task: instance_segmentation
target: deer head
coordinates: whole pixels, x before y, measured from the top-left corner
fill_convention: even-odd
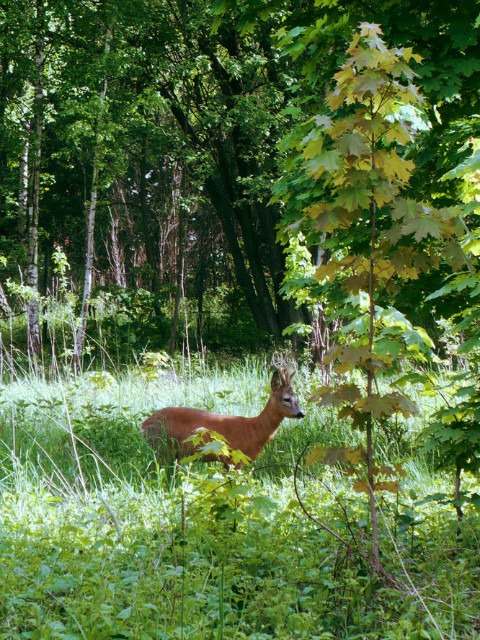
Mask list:
[[[297,371],[297,366],[294,360],[289,360],[277,353],[272,358],[272,365],[275,369],[271,381],[272,397],[274,398],[283,417],[300,419],[306,416],[298,404],[296,396],[291,385],[291,380]]]

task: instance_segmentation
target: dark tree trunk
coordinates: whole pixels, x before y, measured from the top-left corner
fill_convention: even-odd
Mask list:
[[[236,279],[243,292],[253,318],[258,327],[265,332],[269,332],[269,326],[263,311],[262,306],[253,285],[251,277],[247,269],[240,246],[237,233],[235,229],[234,219],[229,200],[223,190],[223,184],[219,178],[210,177],[206,183],[206,188],[210,199],[220,220],[233,260]]]

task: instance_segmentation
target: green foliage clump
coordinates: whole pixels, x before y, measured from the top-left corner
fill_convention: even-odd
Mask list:
[[[83,472],[94,481],[96,477],[106,479],[112,477],[112,471],[121,477],[133,474],[145,475],[153,460],[152,453],[140,431],[140,424],[144,416],[139,412],[135,412],[124,406],[120,413],[117,406],[113,404],[87,403],[82,406],[80,413],[72,421],[72,432],[77,442],[77,450],[79,454],[79,459]],[[65,447],[69,444],[72,435],[64,434]],[[96,386],[99,384],[97,375]]]

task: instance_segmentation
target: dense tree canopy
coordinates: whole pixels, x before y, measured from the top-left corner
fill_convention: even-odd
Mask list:
[[[11,1],[1,9],[0,158],[2,284],[23,282],[42,294],[52,290],[52,252],[59,245],[66,255],[73,289],[84,301],[81,317],[86,318],[90,298],[97,286],[141,289],[152,294],[151,311],[158,321],[164,314],[178,316],[182,294],[191,302],[197,330],[222,286],[234,291],[245,323],[250,317],[260,331],[277,339],[288,326],[308,326],[317,321],[314,307],[286,298],[280,293],[287,267],[285,252],[275,238],[281,218],[295,225],[305,204],[329,191],[292,170],[298,128],[306,115],[326,111],[325,95],[352,32],[360,20],[381,24],[386,38],[395,47],[411,47],[423,58],[416,82],[426,98],[413,123],[419,134],[405,146],[405,155],[417,164],[410,182],[411,194],[444,206],[457,203],[462,196],[461,181],[442,181],[442,176],[470,155],[478,132],[478,90],[480,67],[476,54],[478,23],[475,3],[407,2],[339,3],[334,0],[318,2],[170,2],[156,1],[54,2],[34,0],[27,3]],[[330,252],[323,233],[306,234],[306,245],[317,262]],[[285,211],[282,194],[271,200],[272,189],[283,172],[291,193]],[[42,321],[33,298],[29,303],[30,332]],[[410,283],[410,295],[427,294],[425,277]],[[19,294],[2,294],[4,308],[18,308]],[[38,330],[30,348],[39,351],[40,337]],[[430,307],[423,312],[423,323],[431,314]]]

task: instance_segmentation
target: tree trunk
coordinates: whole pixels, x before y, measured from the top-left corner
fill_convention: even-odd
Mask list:
[[[373,423],[372,412],[367,414],[366,428],[367,446],[367,472],[372,533],[372,545],[374,567],[380,571],[381,567],[379,548],[378,515],[376,510],[374,465],[373,454]],[[369,296],[369,350],[370,358],[372,358],[375,332],[375,303],[374,299],[375,289],[375,278],[374,274],[375,260],[376,228],[376,203],[374,192],[371,198],[370,212],[371,218],[370,259],[368,284]],[[367,370],[367,399],[371,398],[373,392],[374,374],[371,364]],[[372,171],[375,167],[375,140],[372,136],[371,147],[371,163]]]
[[[81,360],[85,338],[87,318],[92,287],[94,252],[94,243],[95,221],[98,191],[99,164],[100,158],[100,146],[99,135],[103,117],[104,104],[107,92],[107,74],[105,66],[110,50],[110,46],[113,35],[113,23],[108,26],[106,33],[104,49],[104,74],[102,86],[100,93],[99,112],[97,118],[95,148],[93,162],[90,200],[88,205],[86,234],[87,238],[83,295],[80,319],[74,346],[74,364],[75,372],[78,373],[81,369]]]
[[[177,242],[178,247],[177,254],[177,264],[176,287],[174,303],[174,310],[172,318],[169,349],[169,353],[173,356],[175,352],[176,338],[179,320],[180,301],[182,297],[184,272],[184,246],[185,224],[183,206],[178,204],[179,191],[178,187],[174,190],[173,199],[173,205],[178,213]],[[178,182],[180,185],[181,179]]]
[[[1,282],[0,283],[0,308],[5,315],[11,315],[12,311],[11,307],[10,306],[6,295]]]
[[[233,260],[236,278],[239,285],[243,292],[253,318],[258,328],[269,333],[269,327],[264,314],[250,275],[245,264],[244,258],[240,247],[234,223],[234,219],[229,200],[223,190],[223,186],[219,178],[210,177],[206,182],[206,188],[210,199],[216,211],[221,223]]]
[[[27,221],[28,191],[28,183],[29,175],[28,171],[29,143],[29,135],[30,123],[25,123],[26,136],[19,167],[19,184],[18,207],[17,229],[20,237],[23,238],[25,232]]]
[[[463,512],[462,507],[460,502],[461,496],[461,477],[462,469],[458,464],[456,467],[455,479],[454,498],[456,503],[455,507],[457,515],[457,531],[456,529],[457,540],[461,534],[461,524],[463,517]]]
[[[197,348],[201,351],[203,323],[203,307],[205,288],[205,281],[207,262],[206,255],[207,257],[207,251],[206,244],[204,241],[204,235],[203,233],[199,243],[199,248],[198,259],[199,263],[198,270],[196,274],[195,287],[197,298],[197,320],[196,324],[197,342]]]
[[[109,257],[113,273],[115,284],[122,288],[126,288],[126,280],[124,256],[123,251],[123,247],[120,243],[118,235],[120,222],[120,217],[118,211],[118,205],[114,204],[110,211],[110,237],[111,249],[108,248],[108,242],[105,243],[107,248],[107,253]]]
[[[38,280],[38,231],[39,219],[41,162],[44,113],[43,75],[44,71],[44,43],[43,38],[44,32],[45,8],[42,0],[37,0],[37,31],[35,43],[35,53],[36,75],[34,94],[34,141],[33,174],[33,190],[29,218],[28,241],[28,250],[27,285],[31,288],[34,297],[29,301],[27,309],[28,329],[28,351],[30,355],[39,355],[41,347],[39,321]]]
[[[155,256],[154,245],[150,228],[150,220],[147,196],[147,172],[148,168],[147,161],[148,137],[147,133],[145,133],[143,141],[140,165],[140,202],[141,216],[146,256],[148,264],[152,272],[151,289],[154,294],[159,291],[160,282],[158,266]]]
[[[5,116],[8,98],[8,87],[7,87],[9,71],[9,66],[10,62],[7,47],[3,47],[3,51],[0,60],[0,215],[4,215],[5,194],[4,183],[7,166],[6,138],[5,134],[6,128]],[[5,20],[0,26],[2,41],[7,41],[8,27]]]
[[[259,237],[255,232],[253,224],[252,208],[242,192],[238,193],[237,184],[237,178],[240,173],[238,166],[239,162],[234,143],[232,143],[231,148],[227,148],[225,141],[217,141],[216,148],[218,156],[218,170],[224,185],[224,191],[228,198],[230,205],[229,209],[241,228],[244,247],[253,280],[259,306],[266,325],[266,330],[276,338],[280,337],[281,331],[279,327],[270,291],[265,276],[262,259],[259,249]]]

